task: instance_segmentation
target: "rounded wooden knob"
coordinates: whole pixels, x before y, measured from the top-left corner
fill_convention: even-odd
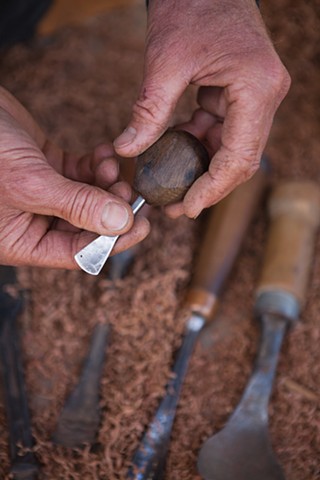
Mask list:
[[[187,191],[194,181],[208,169],[210,159],[206,150],[199,140],[189,133],[184,131],[167,130],[160,139],[142,154],[138,157],[137,162],[134,184],[134,188],[145,199],[148,204],[159,206],[182,200]]]

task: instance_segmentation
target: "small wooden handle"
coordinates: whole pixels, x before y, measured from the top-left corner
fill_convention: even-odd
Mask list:
[[[167,130],[163,136],[141,155],[137,159],[136,173],[134,183],[134,189],[145,199],[148,204],[157,206],[163,205],[182,200],[187,191],[194,181],[208,169],[209,161],[209,157],[206,150],[199,140],[189,133],[184,131]]]
[[[281,184],[275,188],[270,198],[269,205],[270,225],[261,277],[258,285],[257,296],[265,292],[284,292],[293,295],[301,307],[305,300],[315,240],[315,235],[320,222],[320,190],[318,185],[310,181],[298,182],[293,181]]]
[[[235,260],[239,252],[245,234],[267,186],[267,170],[264,166],[247,182],[239,186],[228,196],[211,209],[207,223],[206,229],[197,260],[193,277],[186,300],[193,312],[198,313],[208,320],[213,316],[216,306],[218,297],[232,269]]]

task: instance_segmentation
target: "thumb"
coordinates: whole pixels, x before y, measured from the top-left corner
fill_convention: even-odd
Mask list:
[[[120,197],[96,187],[67,179],[56,172],[52,168],[48,168],[45,182],[34,182],[25,187],[23,198],[21,200],[22,205],[15,205],[23,210],[38,214],[58,217],[81,229],[93,232],[102,235],[117,235],[125,233],[132,227],[134,218],[132,210],[129,204]]]
[[[181,78],[181,74],[177,70],[177,66],[173,69],[171,65],[158,58],[157,65],[153,65],[151,69],[147,64],[145,71],[143,82],[141,88],[139,97],[133,106],[131,119],[127,127],[124,131],[114,142],[114,148],[119,155],[126,157],[133,157],[139,155],[157,140],[164,132],[168,126],[172,114],[179,99],[186,87],[188,83]]]

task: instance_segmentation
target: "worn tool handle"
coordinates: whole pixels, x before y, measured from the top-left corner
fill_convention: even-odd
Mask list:
[[[136,172],[134,182],[134,189],[145,199],[148,204],[157,206],[163,205],[182,200],[187,191],[194,181],[208,169],[209,161],[209,157],[205,148],[200,141],[188,132],[169,129],[165,132],[163,136],[142,154],[137,158]]]
[[[299,312],[305,300],[315,240],[315,235],[320,223],[320,187],[312,181],[292,181],[280,184],[274,189],[269,201],[270,225],[261,277],[257,289],[257,297],[261,298],[262,294],[282,293],[296,300]]]
[[[186,300],[192,310],[207,319],[211,318],[215,310],[218,298],[226,280],[230,273],[248,227],[261,200],[267,184],[267,165],[265,159],[261,167],[251,179],[238,187],[228,196],[211,209],[207,223],[207,227],[198,258],[196,260],[195,269],[191,285],[188,292]]]

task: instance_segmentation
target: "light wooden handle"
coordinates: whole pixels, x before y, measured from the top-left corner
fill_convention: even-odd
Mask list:
[[[211,209],[207,222],[207,226],[196,262],[194,275],[186,299],[187,305],[191,307],[192,311],[201,315],[206,319],[211,319],[215,310],[218,297],[230,273],[248,227],[259,204],[267,185],[267,173],[265,167],[261,167],[257,173],[247,182],[239,186],[228,196]]]
[[[301,308],[305,300],[315,240],[315,235],[320,223],[320,190],[318,185],[310,181],[297,182],[293,181],[281,184],[275,188],[270,198],[269,204],[270,226],[261,276],[257,291],[258,296],[266,292],[283,292],[294,297]]]

